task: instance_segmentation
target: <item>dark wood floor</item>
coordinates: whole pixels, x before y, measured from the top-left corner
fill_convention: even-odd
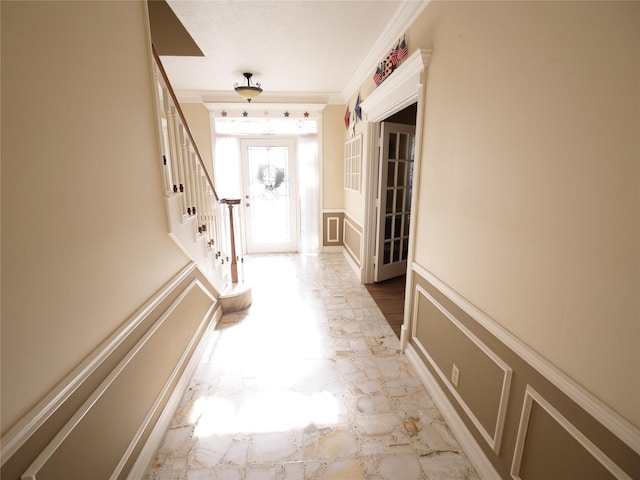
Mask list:
[[[405,286],[406,278],[405,275],[374,284],[369,284],[365,285],[370,294],[399,338],[404,315]]]

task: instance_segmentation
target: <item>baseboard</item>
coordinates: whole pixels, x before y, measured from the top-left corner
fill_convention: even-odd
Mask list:
[[[142,479],[152,463],[155,455],[171,423],[173,416],[179,405],[190,383],[190,381],[200,361],[210,339],[223,313],[220,307],[215,310],[212,318],[207,327],[207,330],[201,339],[182,374],[170,397],[162,411],[139,455],[127,476],[127,480],[137,480]]]
[[[105,361],[146,318],[167,299],[178,286],[193,273],[196,268],[195,263],[190,263],[140,308],[115,332],[108,338],[87,358],[70,373],[67,377],[12,428],[8,432],[1,440],[1,455],[3,464],[15,454],[45,423],[78,389]]]
[[[358,222],[353,220],[346,212],[343,221],[343,235],[342,242],[345,249],[351,256],[353,261],[359,265],[363,262],[361,257],[363,249],[363,237],[362,233],[363,227]],[[357,241],[353,241],[353,236],[357,236]]]
[[[586,390],[532,350],[426,270],[414,264],[411,286],[410,326],[404,334],[407,344],[407,355],[432,394],[479,471],[485,471],[478,449],[504,478],[612,478],[623,479],[640,478],[639,432]],[[460,380],[452,380],[456,369]],[[508,443],[501,447],[502,439],[509,439]]]
[[[214,290],[195,265],[190,264],[134,314],[85,361],[78,367],[28,416],[17,427],[10,443],[3,445],[2,478],[8,480],[33,480],[43,478],[122,478],[134,465],[163,411],[177,394],[174,390],[183,390],[196,361],[193,357],[201,353],[203,340],[223,313],[221,306],[214,294]]]
[[[413,346],[409,343],[404,353],[428,392],[471,463],[473,465],[481,479],[493,480],[501,477],[484,453],[473,436],[460,417],[435,378],[424,364]]]
[[[355,261],[351,255],[347,250],[343,248],[342,250],[344,258],[346,259],[347,263],[354,273],[358,279],[359,280],[361,280],[361,269],[360,267]]]
[[[344,251],[344,247],[341,245],[339,246],[323,246],[322,249],[322,253],[341,253]]]
[[[640,455],[640,430],[610,408],[563,372],[473,305],[430,272],[415,262],[412,266],[414,272],[428,281],[478,323],[523,359],[533,368],[624,442],[631,449]]]

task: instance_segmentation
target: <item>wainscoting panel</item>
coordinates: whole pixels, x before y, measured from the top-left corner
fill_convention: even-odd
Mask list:
[[[27,479],[32,480],[106,478],[124,478],[139,454],[204,335],[213,327],[221,312],[212,287],[192,263],[143,306],[115,333],[29,414],[26,422],[11,435],[12,450],[3,450],[2,478],[8,480]]]
[[[547,401],[528,385],[526,392],[521,418],[511,474],[514,480],[542,480],[553,478],[604,480],[620,479],[629,480],[632,479],[586,437],[586,435],[574,426]],[[576,460],[567,463],[566,458],[572,458]],[[556,448],[558,444],[563,445],[561,449]],[[553,442],[549,442],[549,437],[554,438]]]
[[[352,260],[356,263],[359,268],[362,264],[361,260],[362,242],[362,227],[353,220],[349,216],[345,215],[344,220],[344,235],[343,240],[345,248]]]
[[[407,357],[414,366],[463,447],[482,476],[493,479],[497,476],[506,480],[579,479],[640,479],[640,431],[613,411],[459,295],[435,276],[417,264],[412,264],[413,279],[408,291],[412,296]],[[457,389],[452,383],[452,371],[454,363],[460,372]]]
[[[500,449],[512,373],[511,368],[447,311],[418,284],[415,288],[412,338],[429,363],[488,444],[497,454]],[[460,371],[457,387],[451,378],[454,366]]]
[[[323,214],[323,246],[343,246],[343,232],[342,228],[344,220],[344,214],[342,211],[338,212],[325,212]]]

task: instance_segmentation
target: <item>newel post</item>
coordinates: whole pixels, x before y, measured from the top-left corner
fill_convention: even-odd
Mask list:
[[[240,199],[222,199],[219,203],[227,204],[229,211],[230,236],[231,248],[231,277],[232,283],[238,283],[238,278],[237,259],[235,243],[235,236],[233,216],[233,205],[239,205],[241,201]]]

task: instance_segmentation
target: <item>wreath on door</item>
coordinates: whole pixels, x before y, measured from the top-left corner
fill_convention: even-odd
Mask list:
[[[256,177],[258,181],[264,184],[266,190],[271,191],[276,190],[281,185],[284,180],[285,174],[284,168],[279,168],[269,164],[263,164],[258,168],[258,172]]]

